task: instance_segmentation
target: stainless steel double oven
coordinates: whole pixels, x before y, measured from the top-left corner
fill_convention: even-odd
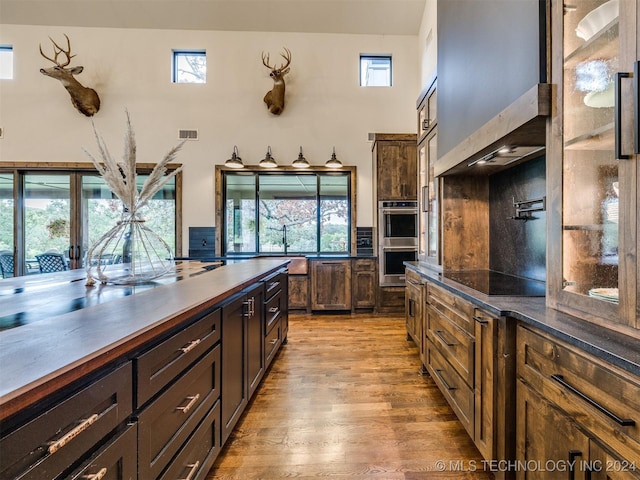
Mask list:
[[[378,245],[380,286],[397,286],[404,285],[405,268],[403,262],[408,261],[416,261],[418,244],[417,240],[418,228],[417,201],[380,201],[378,205]]]

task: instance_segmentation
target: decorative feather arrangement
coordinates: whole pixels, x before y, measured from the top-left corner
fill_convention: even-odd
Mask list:
[[[174,268],[173,254],[170,247],[161,237],[144,225],[145,221],[138,216],[138,211],[148,203],[156,193],[180,171],[181,167],[167,173],[167,164],[174,160],[184,141],[170,150],[161,161],[157,163],[139,192],[136,181],[136,142],[128,111],[126,111],[127,124],[123,157],[119,162],[113,158],[105,142],[92,123],[99,153],[98,159],[84,149],[99,173],[115,195],[122,201],[124,208],[122,219],[91,246],[86,255],[85,268],[87,275],[87,286],[94,286],[97,277],[101,283],[130,284],[146,282],[168,273]]]
[[[183,147],[184,141],[177,145],[166,154],[162,161],[156,164],[152,172],[143,185],[142,190],[138,192],[136,182],[136,142],[130,119],[129,112],[125,110],[127,119],[127,128],[125,138],[125,146],[122,160],[118,161],[113,159],[104,140],[97,131],[92,121],[94,132],[98,146],[100,161],[84,148],[84,150],[113,193],[121,200],[128,211],[134,214],[150,200],[157,191],[182,170],[182,166],[166,174],[166,165],[175,159],[178,151]]]

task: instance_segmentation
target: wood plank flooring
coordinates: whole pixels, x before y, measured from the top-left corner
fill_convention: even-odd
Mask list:
[[[481,456],[430,377],[419,373],[420,363],[416,347],[406,337],[404,317],[355,315],[290,315],[289,343],[284,345],[208,476],[207,480],[227,479],[250,480],[257,479],[272,480],[288,478],[305,479],[330,478],[388,480],[465,479],[482,480],[493,478],[482,469]],[[438,461],[445,462],[446,471],[440,472]]]

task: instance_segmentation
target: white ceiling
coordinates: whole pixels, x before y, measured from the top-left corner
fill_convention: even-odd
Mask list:
[[[417,35],[420,25],[426,0],[0,0],[0,23],[8,24],[99,27],[250,31],[367,34],[400,35]]]

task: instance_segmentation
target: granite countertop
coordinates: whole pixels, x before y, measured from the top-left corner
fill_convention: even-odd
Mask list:
[[[546,306],[545,297],[507,296],[495,296],[487,295],[461,284],[443,277],[440,272],[417,262],[405,262],[406,266],[430,281],[457,294],[481,308],[495,315],[513,318],[536,327],[640,377],[640,340],[564,313]]]

